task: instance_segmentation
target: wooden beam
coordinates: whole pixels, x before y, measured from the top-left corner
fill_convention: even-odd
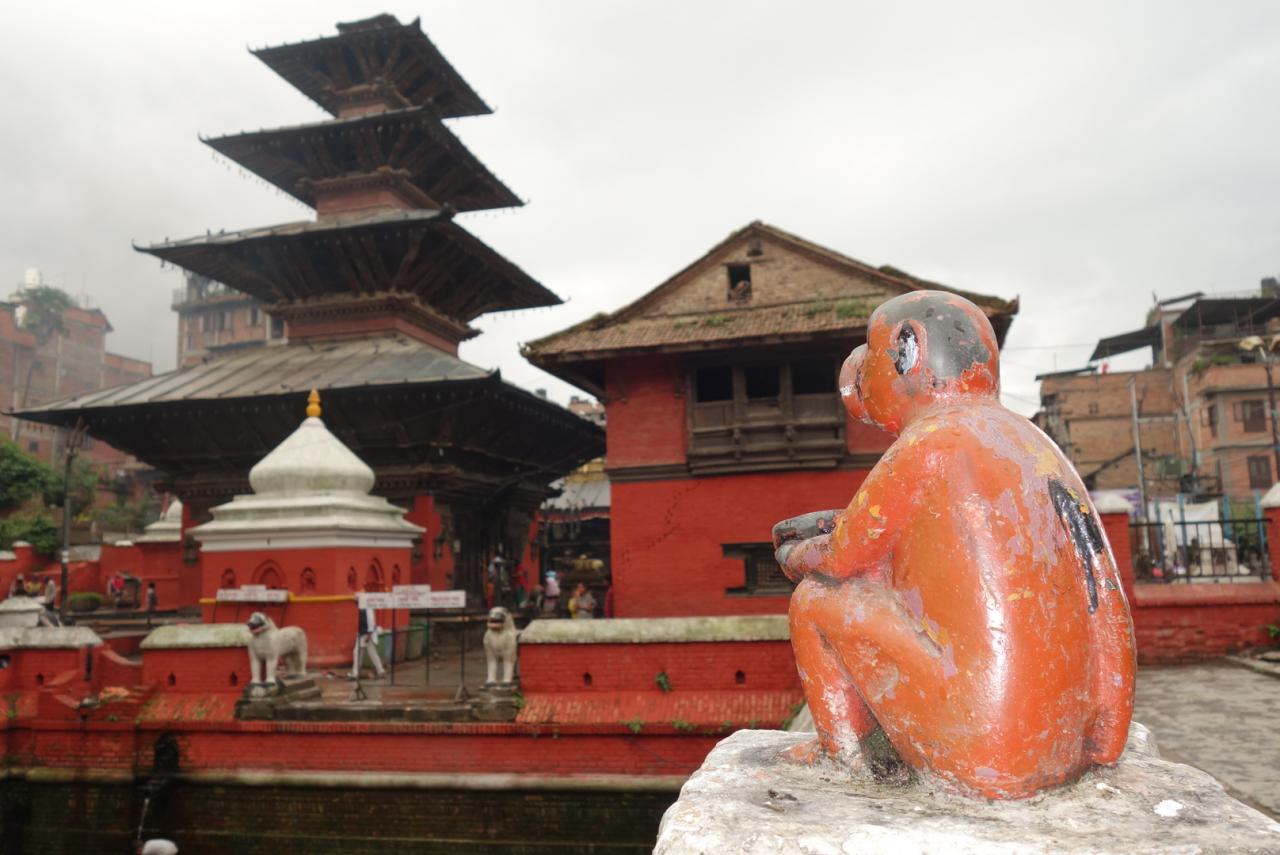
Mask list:
[[[426,236],[426,230],[417,230],[409,235],[407,246],[394,273],[388,283],[388,290],[393,291],[405,290],[409,275],[422,249]]]

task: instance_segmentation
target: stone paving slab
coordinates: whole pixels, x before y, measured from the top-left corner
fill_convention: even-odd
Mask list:
[[[1171,761],[1190,764],[1216,777],[1234,796],[1280,820],[1280,680],[1230,663],[1215,662],[1192,665],[1142,668],[1137,679],[1135,719],[1151,728],[1162,756]]]

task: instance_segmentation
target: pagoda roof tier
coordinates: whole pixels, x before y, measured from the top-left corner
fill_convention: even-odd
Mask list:
[[[454,222],[447,211],[408,211],[344,216],[204,236],[134,248],[220,282],[270,305],[333,295],[359,295],[392,292],[412,295],[442,314],[464,323],[489,312],[558,305],[562,300]]]
[[[269,345],[216,357],[204,363],[137,382],[45,404],[20,413],[25,419],[66,427],[82,419],[91,435],[165,472],[174,483],[245,484],[249,470],[296,428],[310,388],[322,390],[326,426],[375,471],[381,493],[397,484],[483,497],[505,490],[546,484],[604,451],[603,430],[558,405],[503,381],[498,371],[488,372],[405,336]]]
[[[397,178],[417,196],[415,207],[437,208],[447,204],[461,212],[523,205],[522,201],[489,171],[429,109],[418,107],[374,114],[204,139],[205,143],[306,204],[316,207],[316,182],[363,176]]]
[[[337,25],[339,33],[335,36],[250,51],[280,76],[333,115],[338,115],[346,103],[376,96],[396,106],[428,106],[442,118],[490,114],[492,110],[464,80],[422,31],[419,18],[403,25],[393,15],[385,14],[361,21]]]

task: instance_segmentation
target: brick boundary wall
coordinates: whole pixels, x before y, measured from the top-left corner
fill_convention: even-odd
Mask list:
[[[1265,582],[1208,584],[1139,583],[1134,580],[1129,520],[1127,513],[1099,513],[1117,564],[1133,617],[1139,662],[1144,665],[1200,661],[1274,644],[1266,627],[1280,623],[1280,508],[1266,508],[1265,513],[1273,580]]]

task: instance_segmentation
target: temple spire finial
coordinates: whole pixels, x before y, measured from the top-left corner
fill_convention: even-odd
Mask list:
[[[309,418],[319,418],[321,414],[320,397],[317,389],[312,389],[309,394],[307,401],[306,414]]]

